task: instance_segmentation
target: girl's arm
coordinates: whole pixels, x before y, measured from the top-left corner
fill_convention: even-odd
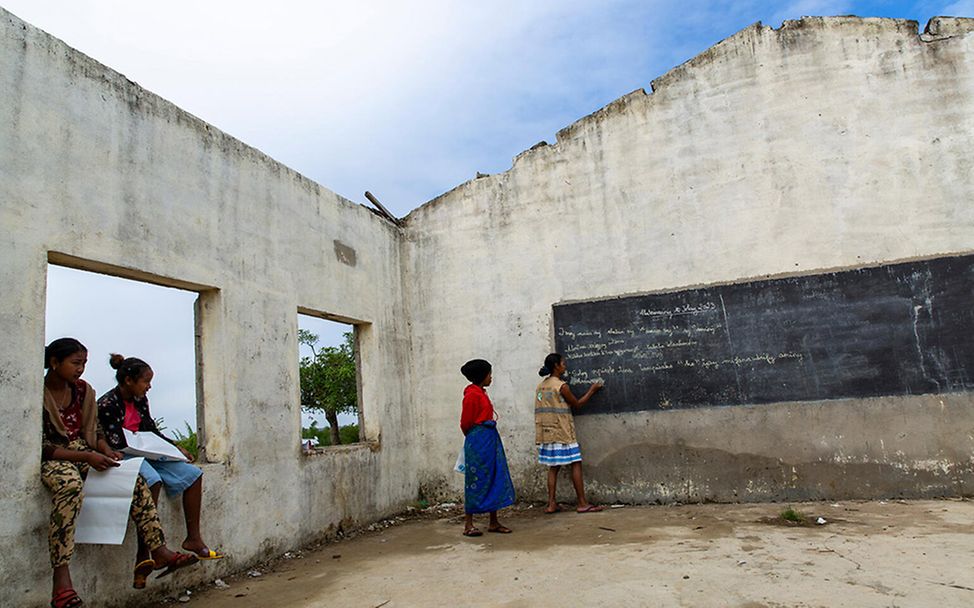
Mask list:
[[[460,423],[460,427],[463,434],[466,435],[470,429],[474,426],[473,422],[476,417],[476,404],[469,396],[465,395],[463,399],[462,404]]]
[[[603,383],[599,381],[592,384],[584,395],[580,398],[576,398],[570,389],[567,383],[561,385],[560,393],[567,403],[574,409],[578,409],[585,405],[594,394],[603,387]]]
[[[178,449],[189,462],[195,462],[193,456],[185,449],[177,444],[175,440],[163,434],[158,428],[149,410],[148,400],[146,398],[144,412],[139,411],[142,418],[142,423],[140,427],[145,429],[149,432],[151,432]]]
[[[153,428],[151,432],[159,437],[165,441],[175,446],[176,445],[175,440],[163,434],[155,425],[154,420],[152,424]]]
[[[116,451],[108,442],[102,426],[102,408],[98,407],[98,411],[99,415],[96,418],[96,444],[95,449],[99,452],[115,460],[122,460],[124,456],[122,452]]]
[[[140,411],[140,415],[142,415],[142,428],[156,435],[165,441],[177,447],[179,447],[173,439],[163,434],[158,428],[150,412],[148,400],[146,397],[144,404],[144,411]]]
[[[103,436],[99,436],[97,444],[97,451],[115,460],[120,460],[124,457],[123,453],[115,450],[111,447]]]
[[[464,436],[476,425],[478,420],[481,420],[486,409],[492,409],[489,399],[482,394],[472,393],[464,396],[462,404],[462,408],[460,426]]]
[[[55,447],[48,459],[53,460],[63,460],[73,462],[82,462],[88,464],[97,471],[103,471],[111,467],[116,467],[120,465],[117,461],[103,453],[91,451],[86,451],[74,450],[62,447]]]

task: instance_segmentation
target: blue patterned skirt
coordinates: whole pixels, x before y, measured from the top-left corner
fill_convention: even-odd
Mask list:
[[[464,447],[465,469],[465,488],[464,505],[466,513],[485,513],[498,510],[511,505],[515,502],[515,494],[502,443],[494,421],[487,421],[471,428],[465,438]]]

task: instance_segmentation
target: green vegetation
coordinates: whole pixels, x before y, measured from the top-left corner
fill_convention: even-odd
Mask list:
[[[199,450],[197,432],[184,420],[185,432],[181,432],[177,428],[172,431],[174,444],[186,450],[192,455],[194,460],[197,460],[199,456]],[[153,420],[159,432],[162,433],[167,429],[163,417],[153,418]]]
[[[359,425],[355,424],[340,427],[340,439],[342,444],[353,443],[360,441]]]
[[[185,428],[185,433],[178,430],[173,430],[175,444],[184,449],[192,455],[194,460],[198,460],[199,454],[198,437],[196,432],[188,423],[184,422]]]
[[[796,523],[803,523],[805,520],[805,516],[800,512],[790,507],[782,511],[781,515],[782,519]]]
[[[326,428],[322,429],[317,427],[317,421],[313,421],[310,426],[302,429],[302,439],[318,438],[318,447],[322,447],[332,445],[331,428]],[[341,427],[339,432],[340,438],[342,444],[359,442],[359,428],[357,424],[352,424]]]
[[[308,346],[312,351],[313,355],[309,357],[302,357],[299,364],[301,403],[305,411],[323,413],[329,424],[328,442],[323,441],[319,438],[323,445],[335,445],[358,441],[358,425],[349,425],[339,430],[338,415],[342,413],[352,413],[357,411],[357,385],[354,349],[354,340],[352,332],[345,332],[343,344],[317,348],[318,336],[310,331],[298,329],[298,343]],[[345,431],[354,426],[354,431]]]

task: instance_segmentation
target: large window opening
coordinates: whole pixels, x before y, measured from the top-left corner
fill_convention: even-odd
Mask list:
[[[46,306],[46,344],[60,337],[74,337],[88,348],[88,362],[82,378],[92,386],[99,397],[116,387],[116,371],[108,364],[112,353],[142,359],[152,368],[153,376],[148,394],[151,415],[162,433],[174,439],[198,458],[200,449],[197,386],[196,323],[194,310],[198,293],[49,264]]]
[[[362,424],[358,362],[357,332],[355,325],[308,314],[298,314],[299,365],[301,409],[301,441],[304,451],[309,452],[329,446],[356,443],[360,441]]]

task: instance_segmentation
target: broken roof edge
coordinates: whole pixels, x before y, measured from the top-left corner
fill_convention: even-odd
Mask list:
[[[687,73],[710,63],[716,58],[719,50],[746,40],[752,35],[765,32],[788,33],[804,29],[824,29],[828,26],[843,26],[863,24],[885,27],[894,32],[924,42],[949,38],[974,32],[974,18],[934,16],[929,19],[923,32],[919,32],[919,22],[914,20],[882,17],[861,17],[853,15],[836,16],[805,16],[792,20],[784,20],[779,27],[767,26],[758,21],[717,42],[686,61],[673,67],[650,82],[651,92],[642,87],[624,95],[557,131],[555,144],[542,141],[519,153],[514,157],[510,168],[502,172],[465,181],[410,211],[402,220],[407,227],[415,214],[434,207],[457,191],[471,186],[476,182],[479,187],[498,178],[504,178],[521,163],[540,154],[553,154],[559,151],[561,145],[572,141],[585,129],[616,114],[624,113],[632,104],[643,101],[649,101],[656,92],[673,85],[683,79]]]
[[[974,32],[974,17],[941,16],[937,16],[929,19],[920,38],[926,42],[940,40],[958,36],[962,36]]]
[[[284,173],[319,200],[334,199],[337,205],[351,209],[356,209],[356,213],[365,212],[369,218],[374,217],[379,224],[397,230],[386,219],[371,213],[367,205],[353,201],[297,171],[254,146],[244,142],[145,87],[118,71],[77,49],[50,33],[22,19],[0,5],[0,21],[6,21],[3,28],[12,31],[20,30],[17,35],[25,45],[33,45],[62,55],[68,65],[64,71],[86,78],[111,91],[119,102],[135,106],[148,115],[167,120],[173,119],[183,122],[203,139],[207,139],[217,145],[232,146],[240,155],[266,167],[269,171]]]

